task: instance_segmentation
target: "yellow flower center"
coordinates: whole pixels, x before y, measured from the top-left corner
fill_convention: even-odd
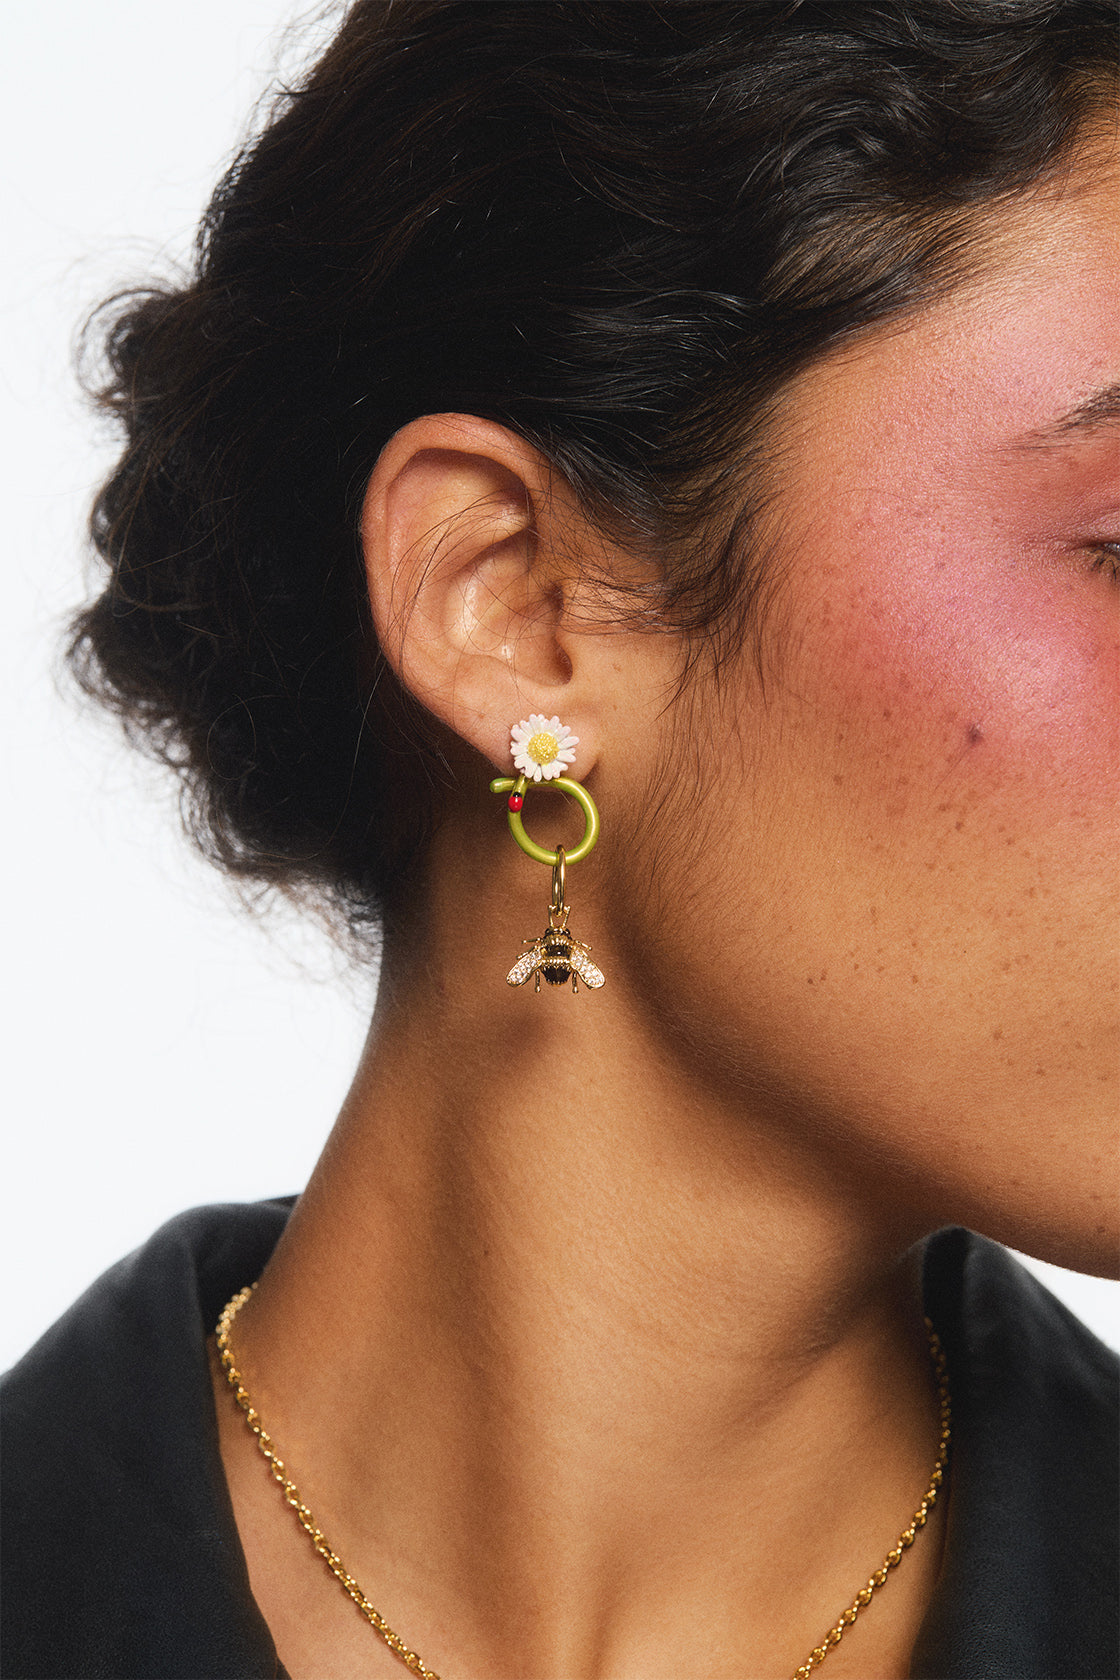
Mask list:
[[[539,731],[530,737],[526,745],[526,753],[535,763],[542,766],[552,761],[558,752],[559,744],[557,739],[550,731]]]

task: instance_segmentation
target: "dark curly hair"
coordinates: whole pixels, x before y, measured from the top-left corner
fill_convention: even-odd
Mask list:
[[[448,777],[437,734],[380,658],[369,621],[356,528],[365,482],[386,440],[424,412],[471,412],[505,424],[538,448],[602,526],[659,562],[656,596],[635,604],[645,621],[728,646],[742,639],[767,579],[751,543],[768,404],[791,375],[847,335],[910,308],[967,273],[978,212],[1059,168],[1111,84],[1117,58],[1117,8],[1103,0],[356,0],[328,50],[230,167],[206,212],[188,284],[114,298],[93,324],[106,362],[95,396],[122,424],[125,450],[95,504],[91,533],[110,575],[103,595],[78,619],[70,656],[82,682],[182,777],[189,827],[207,852],[234,874],[313,894],[359,929],[374,927],[422,853]]]

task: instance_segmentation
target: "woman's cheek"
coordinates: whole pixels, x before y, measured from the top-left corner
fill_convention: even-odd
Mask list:
[[[1120,640],[1115,589],[1085,561],[1022,562],[979,554],[960,545],[953,551],[915,559],[897,551],[835,568],[831,585],[822,593],[814,632],[802,643],[800,663],[827,687],[845,743],[879,752],[882,761],[905,761],[951,787],[966,784],[977,794],[1014,788],[1016,800],[1053,806],[1052,818],[1083,817],[1085,806],[1115,809],[1115,780],[1120,740]]]

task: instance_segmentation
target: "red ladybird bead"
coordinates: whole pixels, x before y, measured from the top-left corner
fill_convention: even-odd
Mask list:
[[[510,793],[508,800],[508,807],[511,812],[518,812],[522,809],[524,801],[524,794],[516,793]]]

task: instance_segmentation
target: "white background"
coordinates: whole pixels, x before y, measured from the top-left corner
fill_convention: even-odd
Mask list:
[[[368,1019],[373,979],[349,973],[317,934],[275,916],[264,926],[237,909],[227,888],[190,854],[175,830],[174,799],[157,773],[120,746],[114,731],[58,689],[61,626],[84,594],[84,511],[111,452],[81,403],[70,370],[73,334],[84,313],[106,293],[182,260],[209,190],[273,75],[299,62],[309,36],[285,31],[297,14],[280,0],[195,0],[175,7],[137,0],[57,0],[10,9],[5,19],[3,332],[0,427],[3,464],[5,814],[4,1121],[2,1268],[8,1299],[0,1346],[0,1369],[13,1360],[96,1274],[176,1211],[198,1202],[250,1198],[295,1190],[305,1181],[346,1087]],[[1120,1345],[1120,1286],[1037,1268],[1102,1336]],[[315,14],[310,38],[322,40],[322,14]]]

